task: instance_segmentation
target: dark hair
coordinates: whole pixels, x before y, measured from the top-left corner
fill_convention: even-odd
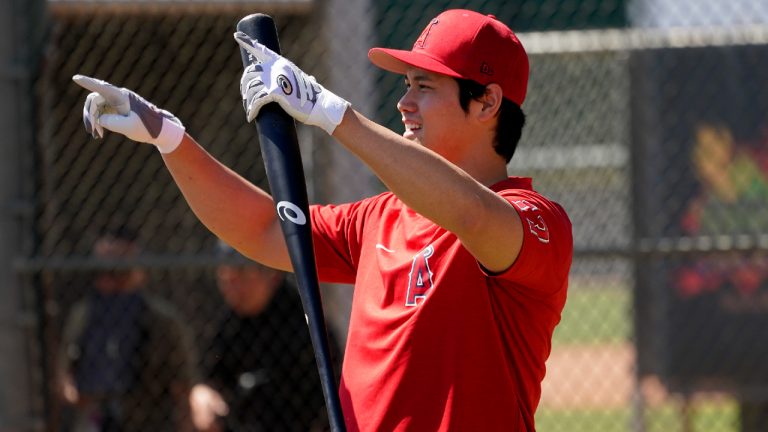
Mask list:
[[[525,115],[519,105],[506,98],[502,98],[502,102],[499,110],[497,114],[498,120],[494,146],[496,153],[503,157],[508,164],[514,154],[522,134],[522,130],[525,123]],[[467,113],[469,109],[469,103],[472,99],[477,100],[481,98],[485,92],[486,86],[471,80],[456,78],[459,86],[459,100],[461,108]]]

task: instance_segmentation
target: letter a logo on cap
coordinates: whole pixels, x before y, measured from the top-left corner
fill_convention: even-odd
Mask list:
[[[427,37],[428,37],[431,30],[434,25],[438,24],[439,20],[435,17],[430,23],[423,31],[419,37],[414,44],[414,47],[423,48],[425,47]]]

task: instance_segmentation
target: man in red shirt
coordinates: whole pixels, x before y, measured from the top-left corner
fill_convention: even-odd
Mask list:
[[[276,102],[297,120],[322,128],[370,167],[391,191],[348,205],[311,206],[311,219],[320,280],[356,284],[340,390],[348,430],[426,430],[532,431],[552,335],[564,305],[572,253],[571,223],[561,207],[533,190],[531,178],[507,177],[506,165],[515,151],[525,119],[520,107],[527,91],[528,61],[523,47],[512,31],[494,17],[466,10],[448,10],[431,20],[410,51],[375,48],[368,53],[373,64],[404,76],[407,89],[398,104],[405,130],[401,136],[369,120],[298,67],[240,32],[234,37],[259,63],[245,69],[240,85],[249,122],[267,102]],[[97,137],[108,129],[157,146],[180,189],[198,217],[215,234],[252,259],[278,269],[292,270],[271,197],[213,159],[186,133],[177,118],[154,107],[133,92],[79,75],[74,80],[92,91],[84,111],[85,128]]]

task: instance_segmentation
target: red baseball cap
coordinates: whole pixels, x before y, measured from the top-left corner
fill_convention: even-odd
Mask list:
[[[525,98],[529,73],[529,65],[527,55],[523,46],[512,30],[492,15],[484,15],[470,10],[452,9],[444,12],[432,19],[416,41],[410,51],[384,48],[372,48],[367,55],[373,64],[383,69],[404,75],[409,66],[453,77],[472,80],[484,85],[497,82],[501,87],[505,97],[521,106]]]

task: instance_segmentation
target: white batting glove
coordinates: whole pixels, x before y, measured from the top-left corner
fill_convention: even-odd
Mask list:
[[[291,62],[242,32],[235,32],[234,37],[238,44],[248,52],[255,62],[248,66],[241,77],[240,88],[248,121],[253,121],[262,107],[270,102],[277,102],[286,112],[297,120],[306,124],[317,126],[331,134],[340,123],[346,110],[350,103],[324,88],[311,75],[307,75]]]
[[[177,148],[183,137],[185,129],[181,121],[169,112],[158,108],[131,90],[117,87],[107,82],[82,75],[74,75],[73,81],[84,88],[91,91],[85,102],[83,112],[83,119],[86,131],[96,138],[103,138],[105,129],[121,134],[132,140],[155,145],[161,153],[169,153]]]

